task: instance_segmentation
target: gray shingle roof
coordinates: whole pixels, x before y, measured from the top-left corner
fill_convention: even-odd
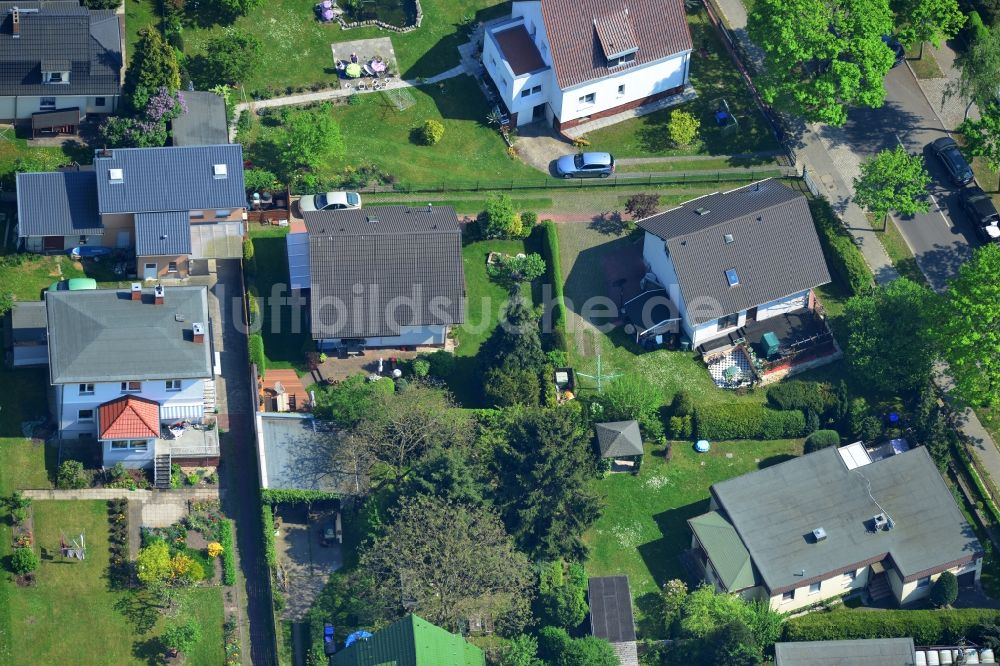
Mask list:
[[[220,96],[211,92],[192,91],[182,92],[188,111],[171,122],[171,141],[174,146],[189,146],[223,144],[229,143],[225,103]]]
[[[46,293],[48,323],[50,379],[53,384],[69,384],[81,382],[95,382],[205,378],[212,376],[211,347],[208,340],[203,343],[194,343],[191,329],[194,322],[202,323],[210,331],[206,287],[166,287],[164,305],[153,305],[152,290],[144,290],[142,302],[131,301],[129,290],[60,291]]]
[[[9,314],[10,320],[12,342],[30,342],[45,341],[47,321],[46,317],[45,304],[40,301],[26,301],[15,303]]]
[[[95,174],[91,171],[74,171],[69,172],[21,173],[16,174],[19,237],[39,236],[100,235],[104,231],[97,210],[97,196]]]
[[[453,209],[449,207],[415,208],[391,206],[351,210],[306,212],[304,216],[309,236],[312,335],[315,339],[369,337],[398,335],[402,326],[450,325],[464,322],[464,272],[461,248],[461,231]],[[397,307],[393,322],[386,314],[386,307],[403,299],[414,307]],[[366,313],[360,319],[349,315],[353,312]],[[360,302],[361,310],[355,310],[355,304]]]
[[[836,448],[832,447],[713,485],[711,490],[720,507],[739,534],[771,595],[808,584],[889,556],[906,581],[913,580],[948,565],[952,566],[981,557],[982,549],[924,446],[848,471]],[[891,530],[872,531],[870,521],[883,510],[896,524]],[[813,530],[822,527],[828,536],[818,543],[810,537]],[[882,510],[870,498],[866,481],[870,483],[870,491]]]
[[[120,23],[114,12],[107,10],[90,11],[76,2],[53,1],[49,2],[0,2],[0,95],[36,95],[57,96],[80,95],[118,95],[120,90],[120,74],[122,61]],[[70,71],[69,83],[45,84],[42,79],[43,63],[56,71]],[[15,38],[12,33],[11,9],[16,6],[20,9],[20,36]]]
[[[814,641],[775,644],[775,666],[915,666],[915,644],[912,638],[891,638],[887,639]]]
[[[175,211],[171,212],[143,213],[134,215],[136,235],[136,256],[142,257],[151,256],[174,256],[191,253],[191,236],[189,215],[187,211]]]
[[[664,240],[674,267],[689,321],[697,324],[764,304],[830,282],[830,277],[805,197],[776,181],[768,180],[732,191],[707,195],[638,222],[641,228]],[[725,273],[735,269],[739,284],[730,287]],[[719,307],[695,307],[700,303]]]
[[[588,595],[590,610],[591,634],[597,637],[605,639],[612,643],[635,641],[636,636],[628,576],[607,576],[605,577],[590,577],[588,581]]]
[[[660,60],[691,49],[692,43],[682,0],[551,0],[541,0],[541,9],[558,84],[563,89]],[[594,23],[616,23],[610,16],[622,12],[624,6],[628,8],[629,22],[633,30],[630,36],[620,25],[613,30],[604,30],[618,35],[619,42],[633,41],[639,47],[633,64],[609,69]]]
[[[600,423],[596,424],[595,428],[602,457],[609,458],[620,456],[634,456],[643,454],[643,445],[638,423],[634,420],[627,421]]]
[[[292,413],[264,413],[259,416],[261,430],[259,446],[261,450],[262,487],[273,489],[314,490],[339,493],[343,495],[357,494],[368,482],[364,479],[357,480],[354,475],[342,472],[336,463],[335,450],[339,443],[335,430],[330,424],[314,420],[311,416]]]
[[[114,149],[107,158],[99,150],[95,155],[94,165],[97,181],[99,211],[103,214],[114,213],[162,212],[167,211],[207,209],[233,209],[247,206],[244,182],[242,148],[238,143],[225,145]],[[111,182],[109,169],[122,169],[122,182]],[[226,166],[226,177],[216,177],[212,168],[218,163]]]

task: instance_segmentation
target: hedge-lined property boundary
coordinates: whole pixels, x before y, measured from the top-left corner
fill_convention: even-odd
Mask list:
[[[851,611],[816,612],[789,619],[785,622],[784,641],[846,640],[912,637],[917,645],[949,645],[969,636],[975,626],[984,623],[995,623],[1000,621],[1000,611],[993,609],[947,609],[943,610],[887,610],[875,612]]]
[[[250,361],[256,366],[259,374],[263,376],[266,370],[266,360],[264,344],[262,336],[258,333],[254,333],[248,337],[248,344]]]
[[[334,500],[340,498],[337,494],[328,492],[311,490],[269,489],[261,489],[261,501],[265,504],[271,505],[280,504],[287,504],[291,505],[300,504],[305,504],[327,500]]]
[[[275,532],[273,511],[271,505],[267,504],[262,504],[261,509],[263,540],[264,544],[265,558],[268,566],[271,571],[275,570],[277,566],[277,560],[274,533]]]
[[[555,223],[551,220],[544,220],[539,227],[542,236],[540,245],[542,256],[546,263],[546,272],[545,279],[552,288],[552,295],[554,301],[552,315],[552,332],[553,344],[555,348],[564,351],[568,351],[566,332],[567,317],[563,291],[558,235]]]
[[[803,412],[799,410],[791,410],[779,411],[762,405],[745,403],[723,403],[723,404],[699,406],[694,411],[694,432],[699,439],[722,440],[760,439],[765,440],[801,437],[805,434],[806,426]]]
[[[824,199],[810,199],[809,204],[827,264],[838,279],[854,293],[862,292],[873,284],[873,275],[849,232],[845,229],[828,202]]]
[[[235,545],[232,520],[222,520],[220,527],[220,543],[223,549],[221,554],[222,562],[222,581],[224,585],[234,585],[236,581]]]

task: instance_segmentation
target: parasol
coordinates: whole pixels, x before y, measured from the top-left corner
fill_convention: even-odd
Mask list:
[[[373,60],[369,63],[369,67],[375,72],[379,73],[385,71],[387,67],[385,62],[381,60]]]
[[[361,76],[362,70],[361,65],[357,63],[351,63],[346,66],[345,71],[346,76],[350,78],[357,78]]]
[[[328,21],[332,20],[334,16],[333,10],[328,8],[324,8],[326,9],[322,9],[321,15],[324,21]]]

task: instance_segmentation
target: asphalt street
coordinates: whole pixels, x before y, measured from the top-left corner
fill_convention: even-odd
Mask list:
[[[902,66],[892,69],[885,80],[887,95],[885,105],[879,109],[857,109],[850,112],[847,125],[839,130],[823,131],[825,143],[844,142],[844,146],[860,157],[866,157],[901,142],[909,152],[923,154],[932,182],[930,188],[932,200],[929,212],[910,217],[896,217],[900,230],[924,273],[935,288],[942,289],[970,254],[970,245],[978,244],[973,227],[962,209],[957,187],[951,183],[946,171],[929,146],[934,140],[947,135],[941,123],[928,103],[909,68]]]

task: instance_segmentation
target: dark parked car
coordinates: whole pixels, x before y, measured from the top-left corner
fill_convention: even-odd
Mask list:
[[[889,36],[882,36],[882,41],[889,49],[893,51],[895,58],[892,67],[894,68],[902,64],[905,59],[905,52],[904,48],[896,38]]]
[[[974,225],[978,236],[985,243],[1000,243],[1000,216],[990,196],[978,187],[970,187],[961,190],[961,199],[963,207]]]
[[[582,177],[599,177],[606,178],[615,172],[615,161],[611,154],[604,152],[588,152],[560,157],[556,162],[556,174],[564,178]]]
[[[973,175],[971,168],[959,149],[955,141],[948,137],[942,137],[932,142],[932,148],[948,172],[953,183],[957,185],[964,185],[972,181]]]

